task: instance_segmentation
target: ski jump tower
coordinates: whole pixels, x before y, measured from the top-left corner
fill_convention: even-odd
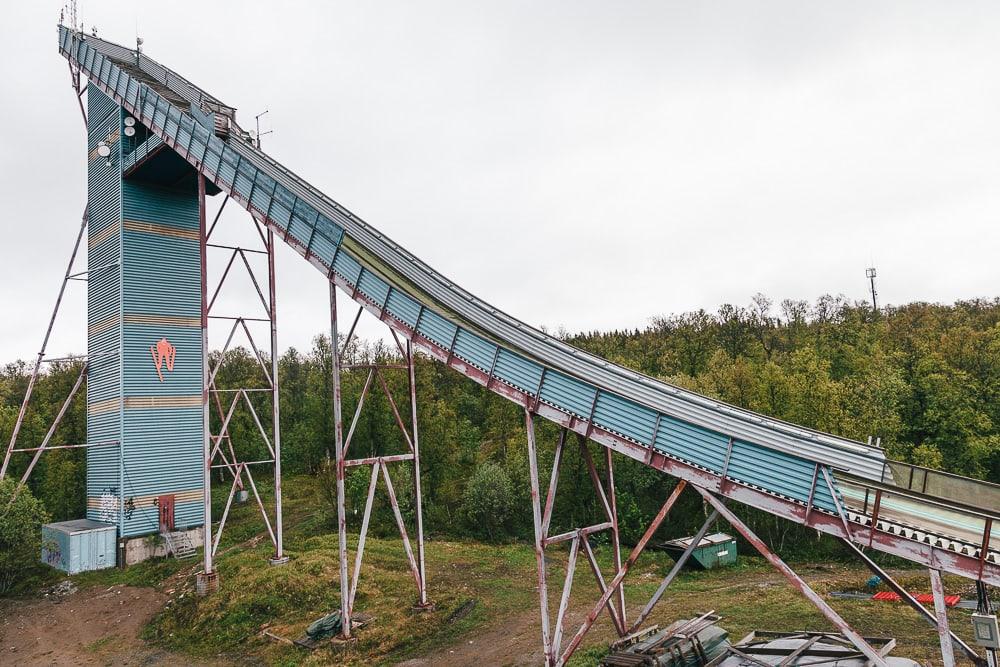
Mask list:
[[[888,460],[880,448],[789,424],[668,385],[571,347],[476,298],[273,159],[235,121],[235,111],[179,75],[138,52],[61,26],[58,51],[68,60],[78,98],[85,77],[89,202],[80,232],[88,231],[88,354],[74,392],[87,380],[88,517],[117,524],[120,538],[203,525],[205,566],[198,583],[204,592],[218,585],[213,559],[235,492],[250,486],[275,547],[272,562],[283,564],[274,243],[284,240],[330,283],[339,552],[339,589],[344,632],[348,636],[373,499],[380,476],[387,490],[417,589],[417,607],[430,610],[424,562],[414,348],[520,406],[524,413],[545,663],[564,665],[598,617],[606,613],[620,637],[640,628],[713,521],[723,517],[829,620],[870,664],[885,666],[886,659],[732,512],[733,504],[747,505],[839,539],[939,631],[944,664],[953,664],[956,649],[978,665],[997,664],[991,649],[982,656],[947,627],[940,573],[953,573],[977,582],[982,625],[996,627],[986,587],[1000,585],[1000,486]],[[691,488],[711,510],[706,522],[647,604],[630,619],[623,587],[630,569],[685,490]],[[626,559],[621,558],[614,479],[614,458],[626,456],[679,481]],[[388,326],[399,347],[402,364],[342,366],[338,332],[338,291],[359,304],[347,340],[365,311]],[[579,446],[604,515],[598,523],[550,534],[563,451]],[[407,448],[399,454],[352,460],[349,446],[366,395],[378,385],[385,391]],[[224,352],[238,331],[245,332],[266,380],[266,387],[219,387],[208,357],[208,326],[213,321],[230,328]],[[259,247],[223,246],[210,241],[219,217],[207,224],[206,198],[218,192],[249,211]],[[934,613],[925,609],[868,556],[873,549],[928,567],[935,599]],[[371,479],[351,575],[349,571],[344,482],[347,467],[371,466]],[[235,266],[249,271],[266,317],[214,313],[215,296]],[[587,559],[601,593],[572,635],[565,626],[577,559]],[[227,429],[236,408],[249,409],[271,456],[258,462],[241,459]],[[413,465],[415,500],[415,550],[400,514],[389,471],[391,465]],[[0,474],[5,474],[13,453],[32,453],[22,484],[50,440],[53,428],[39,447],[17,446],[17,436],[45,350],[44,342]],[[339,386],[341,372],[362,372],[367,379],[353,421],[342,419]],[[551,615],[546,554],[566,546],[570,552],[560,599]],[[551,473],[539,469],[535,425],[540,418],[560,426]],[[210,474],[216,468],[232,481],[225,509],[212,532]],[[381,375],[396,369],[408,372],[410,412],[405,420]],[[275,505],[268,509],[257,490],[251,467],[274,466]],[[614,555],[612,570],[603,574],[590,544],[593,534],[608,532]],[[210,250],[228,256],[219,286],[211,290],[205,273]],[[270,325],[270,357],[261,354],[248,325],[257,319]],[[257,281],[248,254],[266,255],[268,276]],[[259,416],[260,394],[270,398],[271,422]]]

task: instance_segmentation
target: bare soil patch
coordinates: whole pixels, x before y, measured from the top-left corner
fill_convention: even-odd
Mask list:
[[[55,592],[43,598],[0,601],[0,664],[35,665],[108,665],[121,666],[160,665],[168,667],[199,664],[196,660],[147,646],[139,636],[141,628],[169,600],[167,595],[154,589],[118,585],[110,587],[96,587],[63,595]]]

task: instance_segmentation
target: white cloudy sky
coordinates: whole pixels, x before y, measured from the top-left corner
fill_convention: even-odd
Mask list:
[[[128,44],[140,32],[146,52],[238,108],[245,128],[265,108],[265,150],[468,289],[531,324],[580,329],[644,326],[652,315],[747,302],[754,293],[811,300],[825,292],[865,298],[864,268],[874,262],[880,271],[880,296],[888,302],[943,301],[997,295],[1000,198],[998,163],[1000,144],[1000,6],[993,3],[833,2],[223,2],[82,0],[83,17],[102,37]],[[84,138],[65,63],[55,51],[59,1],[6,3],[0,28],[6,53],[0,61],[0,177],[4,232],[0,253],[0,363],[36,352],[86,196]],[[327,327],[326,286],[318,273],[285,248],[278,258],[282,344],[308,348],[310,338]],[[73,284],[50,348],[55,353],[83,350],[84,288]]]

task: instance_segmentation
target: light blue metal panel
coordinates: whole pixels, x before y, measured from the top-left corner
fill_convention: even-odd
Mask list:
[[[457,331],[457,326],[448,320],[429,309],[425,308],[418,327],[418,333],[439,345],[446,350],[451,351],[453,341]]]
[[[332,269],[334,260],[337,250],[337,244],[319,229],[317,228],[312,238],[310,246],[310,252],[321,261],[327,269]]]
[[[289,230],[290,235],[297,239],[308,241],[312,235],[315,226],[316,212],[299,201],[296,201],[293,208]],[[241,171],[248,170],[255,173],[256,169],[251,166],[249,162],[245,161],[241,165]]]
[[[334,270],[353,285],[357,285],[361,271],[361,265],[351,256],[346,251],[340,251],[337,255],[334,265]]]
[[[123,183],[124,191],[124,205],[123,214],[125,219],[158,224],[195,232],[199,229],[197,194],[192,190],[181,190],[127,180]]]
[[[367,296],[380,306],[385,304],[389,289],[389,285],[371,271],[365,270],[361,273],[358,284],[359,292]]]
[[[120,209],[121,205],[120,146],[117,136],[121,120],[120,110],[113,100],[94,87],[88,95],[88,266],[95,270],[88,280],[88,353],[90,357],[87,382],[87,429],[89,442],[118,441],[121,437],[121,408],[120,404],[121,364],[117,352],[121,346],[120,310],[121,300],[119,260],[121,248]],[[120,489],[120,466],[119,451],[116,447],[91,447],[86,450],[88,517],[97,520],[118,521],[114,509],[117,505]],[[96,148],[102,141],[110,146],[111,154],[107,159],[96,154]]]
[[[185,396],[200,395],[202,388],[202,339],[200,326],[173,326],[161,324],[134,324],[126,321],[124,328],[124,355],[125,370],[124,391],[126,396]],[[153,349],[158,341],[165,338],[176,350],[172,371],[163,364],[157,374]],[[159,380],[160,374],[165,379]]]
[[[651,442],[656,421],[656,412],[625,398],[601,390],[598,396],[594,413],[594,422],[603,427],[640,443],[647,444]]]
[[[255,177],[255,182],[253,192],[250,200],[253,206],[263,213],[267,214],[271,199],[271,194],[275,186],[274,180],[268,176],[258,171]],[[211,169],[207,159],[206,160],[206,166]]]
[[[815,467],[814,463],[795,456],[742,441],[735,440],[728,470],[728,476],[743,482],[804,503],[808,502]],[[813,505],[834,512],[834,506],[821,474],[818,484]]]
[[[545,374],[540,393],[541,400],[565,411],[589,420],[596,393],[595,388],[576,379],[554,370],[548,369]]]
[[[397,319],[410,327],[414,327],[420,312],[420,306],[418,302],[402,292],[393,288],[389,294],[387,311]]]
[[[147,498],[187,491],[199,491],[202,487],[202,411],[200,406],[181,408],[134,408],[125,410],[125,428],[128,441],[124,463],[125,473],[124,508],[136,507],[131,513],[126,513],[124,536],[137,535],[157,530],[156,520],[150,522]]]
[[[670,455],[719,473],[723,470],[729,441],[728,437],[701,427],[687,423],[672,417],[663,415],[657,432],[655,447]]]
[[[522,390],[533,394],[538,390],[538,386],[542,373],[542,366],[505,349],[501,349],[494,370],[494,376]]]
[[[455,344],[454,354],[484,371],[489,372],[497,351],[497,346],[477,335],[460,328]]]

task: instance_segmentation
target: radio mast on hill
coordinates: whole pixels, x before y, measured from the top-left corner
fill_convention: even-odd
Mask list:
[[[866,275],[870,282],[873,311],[878,311],[877,302],[877,293],[875,285],[876,271],[876,267],[870,267],[866,269]]]

